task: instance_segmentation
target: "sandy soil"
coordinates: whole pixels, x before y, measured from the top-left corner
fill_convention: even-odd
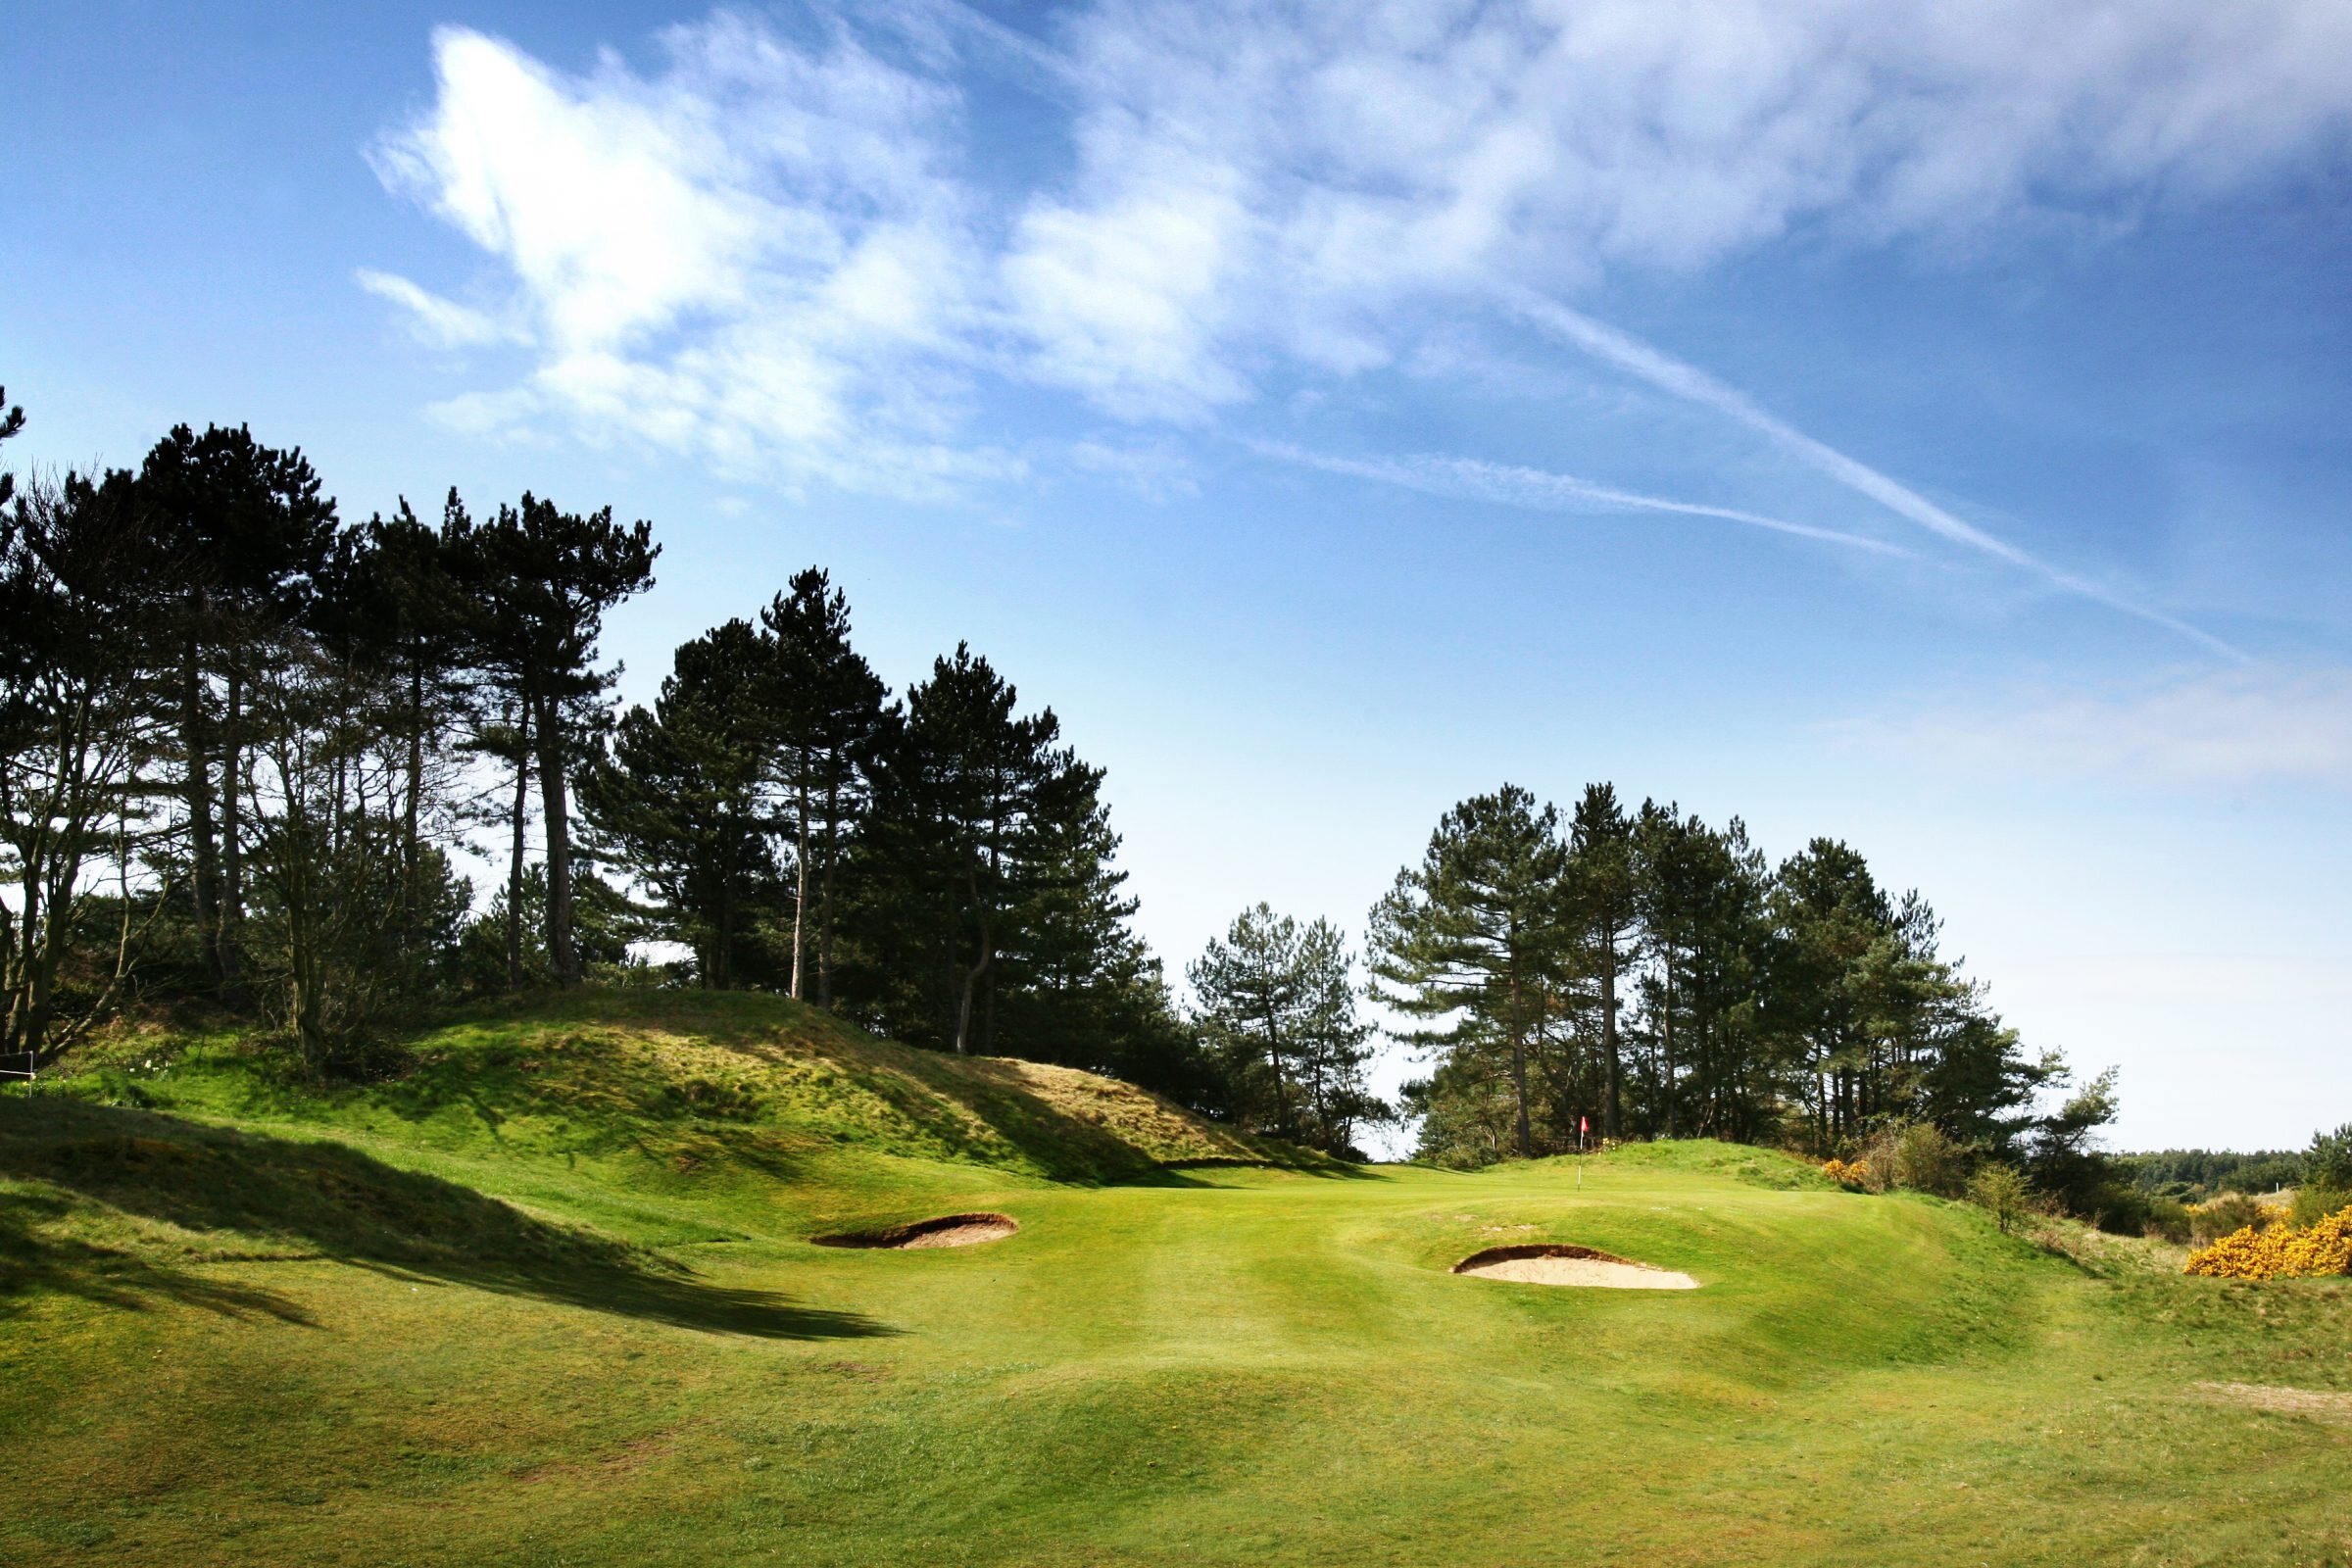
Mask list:
[[[901,1250],[916,1250],[966,1246],[999,1240],[1013,1234],[1016,1227],[1008,1220],[987,1219],[919,1233],[894,1245]]]
[[[1474,1277],[1559,1286],[1623,1289],[1683,1290],[1698,1288],[1698,1282],[1688,1274],[1631,1262],[1565,1256],[1538,1256],[1501,1259],[1459,1268],[1457,1272]]]
[[[986,1212],[944,1215],[870,1232],[851,1233],[810,1238],[816,1245],[870,1250],[925,1250],[967,1246],[1000,1240],[1017,1232],[1017,1223],[1007,1215]]]

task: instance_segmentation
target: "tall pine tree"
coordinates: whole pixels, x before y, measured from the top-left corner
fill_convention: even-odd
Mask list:
[[[524,741],[537,764],[546,842],[546,944],[559,986],[577,987],[583,970],[574,935],[574,873],[569,806],[573,777],[588,758],[582,732],[593,733],[604,713],[598,701],[615,677],[597,663],[604,612],[653,585],[653,565],[660,552],[647,522],[617,525],[609,507],[590,514],[569,514],[526,492],[517,506],[502,506],[495,518],[459,529],[451,565],[470,598],[472,645],[487,676],[528,731]]]

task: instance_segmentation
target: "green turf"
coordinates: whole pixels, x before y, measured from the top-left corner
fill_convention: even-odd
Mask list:
[[[2260,1563],[2352,1562],[2352,1400],[2279,1413],[2223,1396],[2217,1383],[2352,1391],[2352,1281],[2240,1285],[2177,1277],[2120,1248],[2074,1262],[1935,1200],[1843,1194],[1780,1155],[1692,1142],[1569,1160],[1474,1173],[1329,1166],[1196,1127],[1147,1098],[1073,1076],[904,1054],[773,1000],[600,996],[473,1016],[420,1040],[416,1069],[374,1089],[318,1092],[226,1043],[132,1042],[63,1093],[0,1099],[0,1563],[819,1564]],[[1695,1293],[1574,1291],[1457,1278],[1447,1266],[1484,1246],[1566,1240],[1693,1273]],[[871,1253],[810,1247],[810,1234],[966,1208],[1012,1213],[1019,1235],[968,1250]]]

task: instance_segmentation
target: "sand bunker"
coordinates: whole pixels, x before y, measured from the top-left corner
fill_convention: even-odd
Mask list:
[[[1616,1289],[1684,1290],[1699,1288],[1691,1276],[1622,1258],[1590,1248],[1565,1244],[1542,1244],[1492,1248],[1473,1254],[1453,1266],[1453,1274],[1543,1285]]]
[[[895,1250],[921,1250],[968,1246],[1000,1240],[1017,1232],[1017,1223],[1007,1215],[991,1211],[936,1216],[875,1231],[847,1233],[810,1238],[815,1245],[846,1248]]]

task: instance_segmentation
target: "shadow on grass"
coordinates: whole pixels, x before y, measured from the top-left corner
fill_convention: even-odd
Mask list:
[[[262,1288],[217,1280],[157,1263],[128,1250],[99,1246],[77,1238],[43,1234],[47,1227],[67,1219],[74,1206],[68,1200],[44,1194],[0,1194],[0,1317],[6,1317],[10,1301],[39,1291],[56,1292],[121,1309],[143,1310],[164,1299],[231,1317],[270,1316],[288,1323],[315,1327],[315,1320],[289,1298]]]
[[[0,1176],[37,1183],[122,1214],[222,1237],[218,1261],[252,1255],[318,1256],[416,1279],[428,1279],[708,1331],[779,1339],[870,1337],[895,1332],[861,1315],[800,1306],[772,1292],[717,1286],[646,1250],[533,1217],[463,1185],[393,1167],[339,1143],[287,1140],[199,1125],[145,1111],[97,1106],[63,1097],[0,1100]],[[42,1284],[96,1299],[158,1296],[222,1311],[259,1310],[289,1317],[280,1298],[209,1280],[146,1257],[44,1233],[42,1202],[58,1203],[47,1218],[72,1225],[67,1199],[12,1198],[0,1236],[0,1284],[14,1290]]]
[[[1127,1113],[1185,1124],[1191,1136],[1217,1151],[1211,1154],[1160,1161],[1131,1139],[1151,1136],[1144,1128],[1093,1116],[1041,1093],[1025,1073],[1030,1063],[1004,1057],[961,1057],[874,1038],[830,1013],[781,998],[749,993],[587,991],[533,1002],[523,1016],[624,1027],[651,1025],[760,1061],[785,1040],[819,1052],[831,1069],[876,1100],[950,1157],[995,1165],[1008,1149],[1049,1180],[1079,1185],[1197,1186],[1185,1168],[1248,1165],[1330,1177],[1381,1179],[1359,1165],[1206,1123],[1134,1085],[1124,1086]],[[707,1119],[725,1119],[733,1109],[750,1121],[760,1115],[755,1101],[733,1105],[724,1091],[713,1091],[688,1107],[679,1104],[681,1087],[671,1080],[662,1085],[672,1113],[685,1108]]]
[[[1113,1092],[1040,1082],[1032,1065],[1008,1058],[960,1057],[878,1039],[818,1008],[764,994],[592,989],[477,1004],[446,1018],[439,1038],[426,1036],[398,1076],[359,1086],[306,1081],[289,1062],[249,1054],[221,1076],[238,1116],[302,1120],[362,1107],[444,1130],[432,1134],[566,1156],[637,1155],[680,1178],[701,1171],[734,1172],[777,1182],[796,1180],[810,1147],[863,1145],[881,1152],[1027,1170],[1057,1182],[1080,1185],[1199,1186],[1187,1167],[1254,1166],[1319,1176],[1379,1179],[1360,1166],[1207,1123],[1131,1085]],[[647,1048],[665,1035],[738,1059],[690,1061]]]

